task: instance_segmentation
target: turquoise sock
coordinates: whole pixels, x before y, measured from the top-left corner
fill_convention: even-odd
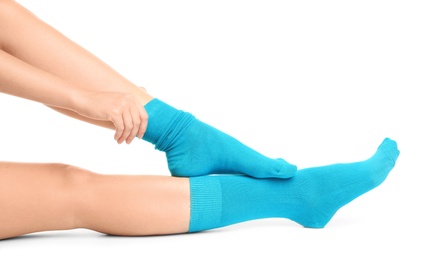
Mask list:
[[[351,163],[337,164],[300,170],[291,179],[256,179],[245,176],[233,175],[204,176],[190,178],[191,206],[190,232],[194,232],[222,227],[242,222],[265,218],[287,218],[305,227],[314,228],[323,228],[339,209],[351,201],[381,184],[394,166],[399,153],[396,142],[390,139],[386,138],[381,144],[374,155],[365,161]]]
[[[296,166],[288,163],[282,159],[275,159],[269,158],[246,146],[234,138],[199,120],[189,113],[174,108],[158,99],[154,99],[145,105],[149,118],[147,129],[143,137],[143,139],[155,145],[155,148],[166,153],[167,160],[169,169],[173,176],[181,176],[188,177],[204,175],[221,172],[230,173],[241,173],[258,178],[276,177],[281,178],[288,178],[293,176],[296,171]]]

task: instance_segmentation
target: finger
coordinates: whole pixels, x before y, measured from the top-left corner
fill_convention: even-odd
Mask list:
[[[141,122],[138,133],[138,138],[141,139],[146,131],[147,130],[148,120],[148,115],[143,106],[140,112],[140,118]]]
[[[133,121],[131,116],[129,112],[130,111],[123,113],[123,116],[124,130],[121,136],[118,141],[119,145],[120,144],[127,139],[131,132],[133,128],[132,121]]]
[[[138,111],[135,109],[133,109],[133,111],[131,115],[132,121],[133,119],[132,123],[133,127],[131,132],[127,139],[126,138],[126,143],[129,144],[131,143],[139,131],[141,121],[140,118]]]
[[[115,126],[115,134],[114,139],[119,142],[118,140],[120,139],[122,135],[125,128],[123,120],[121,116],[119,116],[114,120],[112,121]]]

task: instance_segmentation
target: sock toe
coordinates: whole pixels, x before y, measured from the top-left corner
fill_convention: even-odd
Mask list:
[[[283,165],[274,177],[285,178],[290,178],[294,176],[297,171],[297,166],[289,163],[284,160],[280,158],[277,159],[277,160],[282,162]]]
[[[395,163],[396,161],[400,153],[400,152],[398,149],[396,141],[393,140],[389,138],[385,138],[381,144],[380,145],[378,149],[384,151],[392,160],[395,165]]]

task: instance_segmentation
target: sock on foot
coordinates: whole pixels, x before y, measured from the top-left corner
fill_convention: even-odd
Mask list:
[[[183,176],[187,177],[204,175],[221,172],[230,173],[242,173],[253,177],[260,178],[276,177],[277,178],[289,178],[293,176],[297,170],[296,166],[289,163],[282,159],[277,159],[269,158],[246,146],[236,139],[197,119],[191,114],[175,108],[155,98],[144,106],[149,116],[149,123],[143,139],[155,145],[155,148],[166,153],[169,168],[173,176]]]
[[[337,164],[300,170],[291,179],[258,179],[236,175],[203,176],[190,178],[191,206],[190,232],[194,232],[222,227],[251,220],[266,218],[287,218],[305,227],[312,228],[323,228],[332,218],[339,209],[356,198],[380,185],[386,178],[394,166],[399,154],[395,141],[387,138],[381,144],[374,155],[365,161],[351,163]]]

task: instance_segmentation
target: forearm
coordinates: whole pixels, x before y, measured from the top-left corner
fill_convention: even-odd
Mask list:
[[[49,106],[71,110],[75,110],[78,99],[84,96],[85,90],[76,87],[58,77],[30,65],[12,56],[5,52],[0,50],[0,91],[4,93],[41,103]]]
[[[142,104],[146,101],[146,95],[141,89],[134,89],[133,93],[98,91],[81,88],[76,84],[31,65],[5,52],[0,50],[0,92],[35,101],[46,105],[73,117],[79,119],[98,125],[115,129],[115,139],[119,144],[125,141],[129,144],[137,135],[140,139],[146,130],[147,124],[147,115]],[[74,112],[76,113],[66,113],[66,111]]]
[[[76,112],[66,109],[56,107],[48,106],[52,109],[62,114],[87,123],[106,128],[113,130],[117,129],[111,121],[99,120],[94,119],[86,117],[81,115]]]

